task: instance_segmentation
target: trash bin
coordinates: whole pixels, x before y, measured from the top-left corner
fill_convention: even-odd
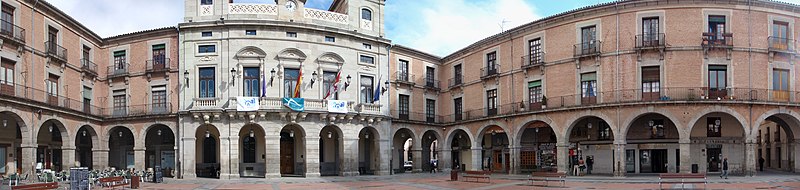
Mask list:
[[[692,167],[691,171],[692,169],[692,173],[698,173],[699,167],[699,165],[697,164],[692,164],[691,168]]]
[[[453,169],[450,174],[451,180],[452,181],[458,181],[458,172],[460,172],[456,169]]]
[[[140,180],[141,180],[140,178],[142,177],[138,176],[131,176],[131,187],[129,188],[134,189],[138,189],[140,185]]]

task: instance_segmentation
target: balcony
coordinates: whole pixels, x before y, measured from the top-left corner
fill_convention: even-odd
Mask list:
[[[81,68],[82,72],[90,76],[97,76],[97,68],[98,68],[97,64],[94,63],[88,59],[84,58],[85,59],[81,59]]]
[[[448,88],[460,87],[463,83],[463,76],[457,76],[453,78],[450,78],[448,81]]]
[[[771,36],[769,37],[768,38],[769,46],[768,50],[771,52],[785,53],[789,53],[793,54],[796,53],[795,50],[796,41],[791,39],[772,36]]]
[[[526,55],[521,57],[522,62],[521,67],[523,69],[534,68],[532,67],[542,66],[546,63],[544,61],[544,57],[545,53],[542,52],[538,52],[538,53]]]
[[[5,42],[11,42],[12,44],[19,45],[24,45],[25,43],[25,29],[22,28],[16,25],[15,25],[11,22],[3,20],[0,20],[0,36],[3,40]]]
[[[703,38],[702,45],[705,48],[732,48],[733,46],[733,34],[731,33],[719,33],[721,34],[715,33],[705,32],[701,34]]]
[[[282,102],[283,98],[279,97],[261,97],[259,101],[260,109],[273,111],[278,112],[288,112],[291,110],[284,106]],[[311,99],[305,98],[305,112],[314,112],[327,113],[328,111],[327,107],[329,101],[321,99]],[[236,109],[236,99],[231,97],[231,102],[228,109]],[[347,103],[348,112],[352,112],[356,111],[353,108],[354,102],[351,101]]]
[[[220,99],[213,97],[209,98],[194,98],[193,100],[192,109],[211,109],[220,108],[218,105],[218,100]]]
[[[599,56],[601,52],[602,43],[598,40],[590,40],[585,42],[576,44],[572,47],[574,47],[574,57],[579,58],[594,56]]]
[[[57,44],[58,43],[47,41],[49,42],[45,42],[45,52],[48,57],[64,63],[68,62],[67,61],[67,49]]]
[[[171,63],[169,58],[162,58],[158,59],[154,59],[148,60],[146,62],[146,71],[148,74],[151,73],[155,73],[170,72],[171,70],[171,66],[170,68]]]
[[[364,103],[359,103],[357,106],[357,110],[358,112],[366,114],[379,115],[381,114],[381,106],[380,104]]]
[[[644,34],[636,35],[635,39],[636,41],[635,48],[638,49],[653,49],[664,48],[665,46],[665,34],[663,33],[660,33],[656,34]]]
[[[229,14],[253,14],[274,15],[278,15],[278,5],[272,4],[245,3],[229,3],[228,8]]]
[[[426,89],[437,90],[437,91],[440,90],[440,81],[438,80],[427,78],[425,80],[425,86],[424,86]]]
[[[348,23],[349,25],[349,17],[348,15],[339,13],[309,8],[303,8],[304,13],[304,17],[306,18],[328,22],[347,25]]]
[[[426,113],[412,112],[396,110],[391,110],[391,115],[393,119],[398,120],[409,121],[421,123],[436,123],[445,121],[443,116],[435,115],[431,115]]]
[[[137,105],[131,105],[127,106],[127,110],[123,109],[114,109],[109,117],[128,117],[139,116],[154,115],[167,114],[172,113],[172,104],[168,102],[162,103],[147,104]]]
[[[481,68],[481,78],[482,80],[490,78],[498,77],[499,75],[499,64],[494,64],[496,65],[493,65]]]
[[[402,84],[411,85],[411,86],[415,85],[414,78],[415,78],[413,74],[409,74],[408,72],[398,71],[395,74],[395,82],[399,84]]]
[[[126,76],[129,74],[128,69],[131,66],[127,63],[113,63],[116,64],[108,67],[107,78],[109,79],[119,77]]]

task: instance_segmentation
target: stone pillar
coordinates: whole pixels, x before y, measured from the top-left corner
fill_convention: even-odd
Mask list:
[[[452,155],[451,157],[452,150],[448,148],[447,149],[443,148],[441,148],[439,153],[438,162],[438,166],[440,170],[446,173],[450,172],[453,168],[452,163]]]
[[[391,137],[383,137],[386,139],[383,139],[379,140],[378,145],[379,143],[378,155],[374,156],[373,159],[373,163],[378,163],[378,167],[376,173],[376,175],[389,175],[390,173],[391,166],[390,165],[390,161],[392,153],[391,154],[390,140],[387,140]]]
[[[18,162],[23,165],[22,166],[22,173],[27,173],[34,174],[35,170],[36,160],[35,161],[36,146],[34,145],[23,145],[21,146],[22,150],[22,161]]]
[[[269,130],[265,136],[265,153],[266,158],[265,163],[266,167],[266,171],[265,178],[276,178],[281,176],[280,171],[280,136],[279,131],[273,130]]]
[[[184,148],[180,150],[182,160],[181,165],[183,178],[188,179],[196,178],[196,169],[195,171],[196,165],[196,137],[185,137],[181,138],[182,144]]]
[[[420,147],[415,143],[409,152],[412,154],[413,167],[412,172],[415,173],[419,173],[423,171],[422,169],[422,165],[424,164],[428,164],[429,160],[422,160],[422,152],[421,148],[417,148]]]
[[[359,138],[343,138],[343,152],[342,159],[340,161],[342,165],[342,169],[341,174],[344,176],[355,176],[359,175]],[[369,155],[369,152],[364,153]]]
[[[134,147],[133,152],[134,150],[134,160],[135,166],[134,164],[135,169],[141,171],[141,170],[145,170],[147,169],[145,164],[148,160],[146,159],[145,152],[145,148],[141,147]]]
[[[566,143],[558,143],[556,144],[556,148],[557,168],[558,172],[569,173],[572,168],[570,168],[569,163],[569,153],[568,155],[569,149],[569,145]]]
[[[233,171],[232,159],[237,153],[233,152],[233,148],[231,144],[232,137],[228,136],[220,136],[219,148],[220,158],[218,162],[220,165],[220,179],[227,179],[238,178],[238,173],[232,173]]]
[[[471,151],[471,158],[472,162],[471,164],[472,168],[468,170],[473,170],[478,171],[483,170],[483,160],[482,153],[483,149],[478,146],[477,147],[479,148],[472,148]]]
[[[626,144],[624,143],[616,143],[614,144],[615,152],[616,156],[614,157],[616,158],[614,162],[614,176],[617,177],[625,177],[627,172],[626,167]]]
[[[506,158],[506,159],[510,159],[510,163],[509,174],[519,174],[521,173],[521,169],[520,162],[521,162],[520,155],[520,146],[510,146],[509,153],[510,158]]]
[[[67,170],[70,168],[75,167],[76,159],[76,149],[74,146],[70,147],[62,147],[62,170]]]
[[[794,139],[794,141],[790,143],[789,142],[791,151],[792,150],[789,156],[792,166],[790,169],[792,169],[792,172],[796,173],[800,173],[800,139]]]
[[[747,141],[745,144],[746,148],[745,159],[744,164],[745,162],[745,166],[743,167],[743,171],[745,175],[746,176],[750,176],[752,177],[755,173],[757,164],[757,160],[755,156],[756,152],[756,148],[757,144],[756,143],[751,141]]]
[[[240,176],[239,168],[240,160],[240,152],[239,150],[240,146],[239,142],[240,142],[239,138],[241,138],[238,136],[229,136],[229,146],[228,146],[230,153],[229,151],[230,156],[228,162],[230,171],[230,175],[229,179],[232,178],[239,178]]]
[[[109,159],[109,149],[93,148],[92,154],[93,156],[92,161],[93,169],[97,170],[101,170],[105,169],[109,167],[108,163]],[[23,151],[24,153],[24,148]]]
[[[320,137],[312,135],[313,136],[306,136],[305,139],[306,140],[305,147],[305,151],[300,150],[295,150],[302,155],[304,151],[305,153],[305,172],[306,170],[305,177],[320,177],[320,168],[319,145]]]
[[[680,144],[679,142],[680,162],[680,173],[691,173],[692,158],[691,151],[691,143],[689,142],[681,142]]]

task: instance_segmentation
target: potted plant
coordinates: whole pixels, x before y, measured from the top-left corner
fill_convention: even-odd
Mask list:
[[[542,96],[541,105],[542,109],[546,109],[547,104],[547,100],[546,96]]]

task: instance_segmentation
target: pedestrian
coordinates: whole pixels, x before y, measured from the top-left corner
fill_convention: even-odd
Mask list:
[[[725,180],[726,179],[728,179],[728,165],[727,158],[724,158],[723,160],[722,167],[723,171],[721,175],[720,176],[721,179],[724,175]]]
[[[593,156],[588,156],[586,163],[587,165],[587,174],[591,174],[592,170],[593,170],[593,166],[594,162]]]
[[[578,160],[578,164],[580,171],[579,176],[582,176],[584,172],[585,167],[586,169],[585,163],[583,157],[580,157],[579,162]]]
[[[434,173],[435,172],[434,169],[435,171],[434,166],[435,168],[434,164],[434,160],[432,158],[429,162],[430,169],[430,173]]]
[[[759,158],[759,163],[760,171],[763,171],[764,167],[764,165],[765,159],[762,157]]]

